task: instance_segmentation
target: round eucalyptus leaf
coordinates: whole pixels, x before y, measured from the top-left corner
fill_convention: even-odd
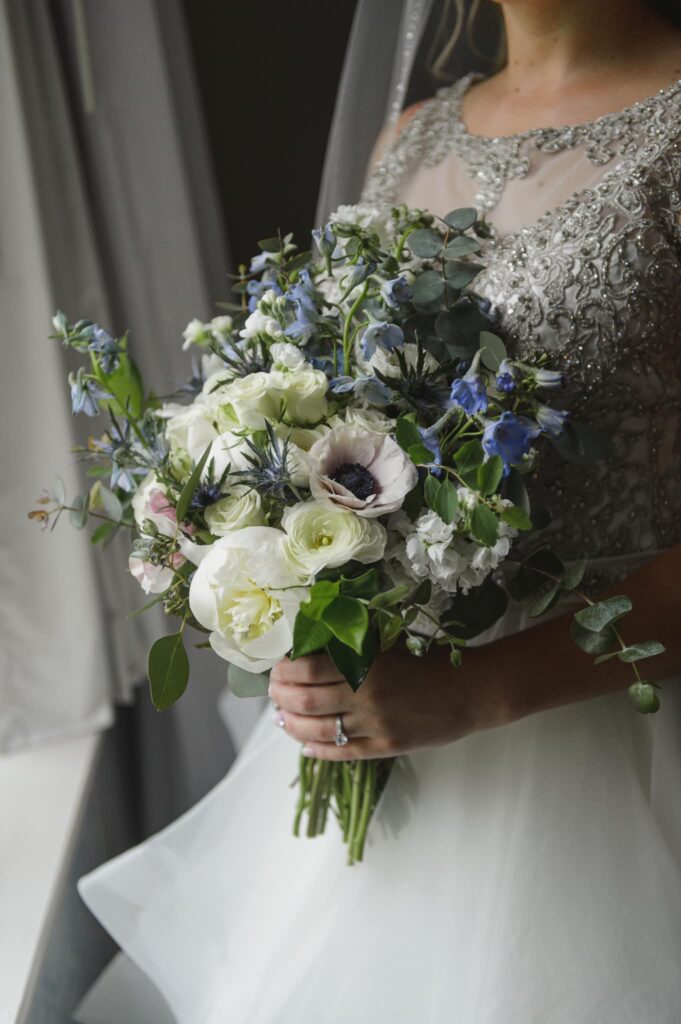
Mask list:
[[[501,338],[494,334],[488,331],[482,331],[479,338],[481,353],[481,359],[484,365],[493,372],[497,372],[501,363],[507,356],[507,352],[504,344]]]
[[[414,255],[424,259],[431,259],[438,256],[441,252],[444,244],[443,239],[436,231],[428,228],[422,228],[416,230],[410,234],[407,239],[407,244]]]
[[[476,208],[461,208],[448,212],[444,218],[445,222],[452,228],[459,231],[464,231],[474,226],[478,217]]]
[[[412,287],[413,302],[417,305],[424,306],[428,306],[441,299],[445,289],[445,283],[440,274],[434,271],[426,271],[418,276],[414,281]]]
[[[228,670],[228,684],[230,689],[237,697],[244,698],[263,696],[268,695],[269,681],[269,674],[255,673],[249,672],[231,663]]]

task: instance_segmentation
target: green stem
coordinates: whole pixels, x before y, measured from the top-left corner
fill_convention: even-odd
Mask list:
[[[354,841],[360,809],[361,789],[364,776],[364,762],[360,761],[356,761],[353,766],[352,771],[352,792],[351,799],[350,818],[348,832],[348,864],[352,865],[354,863],[353,858]]]
[[[299,768],[299,796],[294,820],[293,831],[294,836],[299,836],[300,832],[300,824],[306,803],[308,791],[308,780],[310,763],[310,759],[301,754]]]
[[[362,805],[360,817],[353,840],[350,855],[353,861],[358,862],[362,860],[364,846],[369,823],[374,804],[376,785],[376,761],[367,761],[366,768]]]
[[[349,350],[350,348],[350,333],[352,321],[365,299],[369,288],[369,281],[366,281],[361,291],[353,303],[345,320],[342,345],[343,343],[344,364],[343,373],[348,374],[350,370]]]

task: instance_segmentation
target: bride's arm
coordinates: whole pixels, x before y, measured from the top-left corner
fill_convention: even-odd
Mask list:
[[[401,649],[380,656],[362,687],[354,694],[323,655],[291,661],[285,660],[273,668],[270,695],[280,707],[278,715],[287,733],[306,744],[306,753],[332,760],[390,756],[455,740],[472,732],[511,722],[533,713],[623,689],[631,683],[631,671],[616,658],[598,666],[571,642],[569,631],[571,615],[564,615],[484,646],[465,651],[463,667],[452,669],[445,650],[436,648],[420,662]],[[652,679],[661,680],[681,673],[681,545],[676,545],[633,574],[613,592],[627,594],[635,606],[622,625],[625,638],[629,643],[651,639],[660,640],[668,650],[650,662]],[[333,742],[335,716],[342,712],[344,729],[352,741],[338,748]]]

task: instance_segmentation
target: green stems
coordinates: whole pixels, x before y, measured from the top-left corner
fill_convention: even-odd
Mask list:
[[[343,335],[343,349],[344,363],[343,372],[348,375],[350,364],[350,335],[352,322],[355,316],[365,299],[369,288],[368,280],[351,306],[345,321]]]

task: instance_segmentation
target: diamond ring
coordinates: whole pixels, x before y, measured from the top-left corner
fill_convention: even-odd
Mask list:
[[[335,736],[334,741],[337,747],[344,746],[349,742],[348,737],[343,730],[342,717],[341,715],[337,715],[335,719]]]

